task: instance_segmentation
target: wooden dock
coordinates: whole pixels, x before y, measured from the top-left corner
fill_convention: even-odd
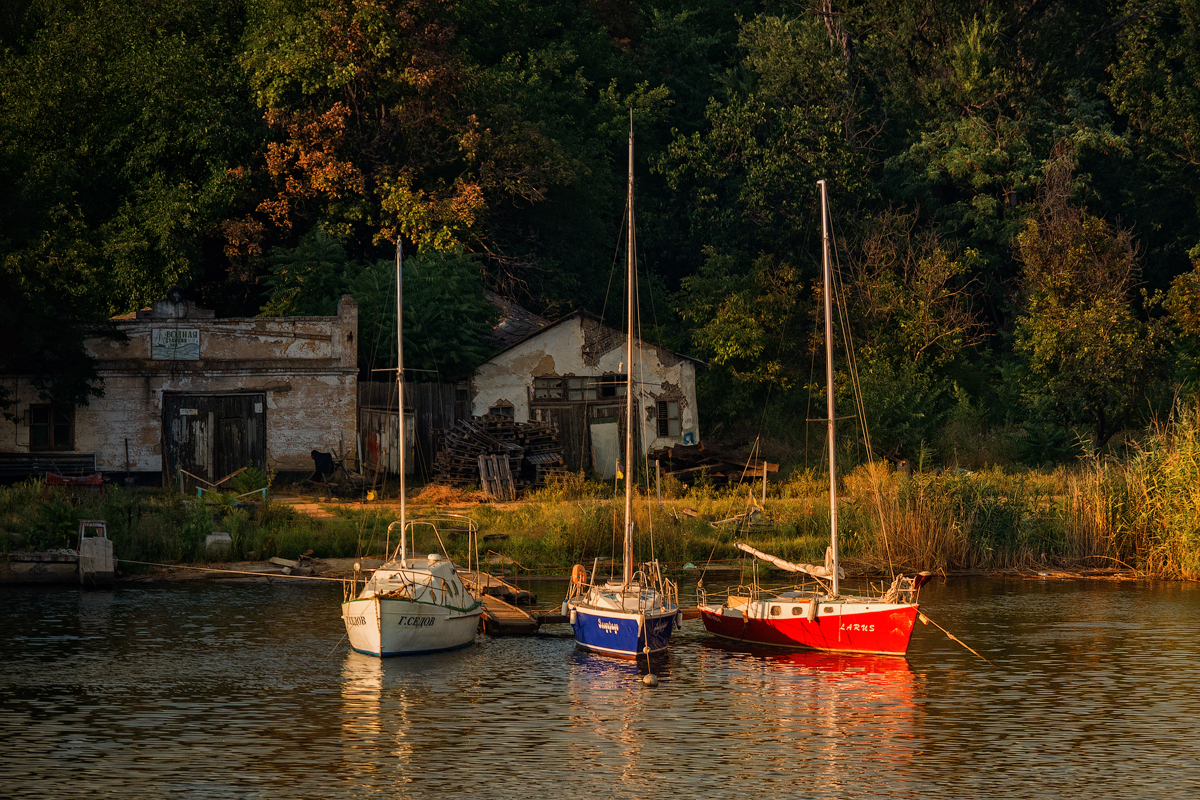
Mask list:
[[[536,600],[535,596],[494,576],[474,571],[464,571],[458,573],[474,595],[482,599],[484,610],[481,620],[485,633],[492,636],[515,635],[530,635],[538,632],[542,620],[519,608],[517,604],[522,601],[531,604]]]
[[[459,575],[474,595],[482,598],[485,610],[482,619],[485,633],[494,636],[531,635],[537,633],[542,624],[566,624],[569,620],[559,609],[526,611],[517,606],[521,604],[532,605],[537,602],[536,595],[489,574],[474,571],[460,570]],[[698,608],[683,609],[683,618],[688,621],[700,617]]]

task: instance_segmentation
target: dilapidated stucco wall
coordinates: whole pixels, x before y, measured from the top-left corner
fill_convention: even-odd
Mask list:
[[[312,471],[311,450],[347,452],[353,457],[356,447],[357,305],[348,295],[340,300],[337,317],[245,318],[215,318],[181,303],[159,302],[155,307],[114,321],[129,341],[93,340],[87,346],[99,362],[99,372],[104,382],[104,396],[75,411],[74,452],[94,453],[102,471],[162,472],[163,466],[163,397],[168,394],[209,395],[247,394],[263,396],[266,425],[266,466],[277,471]],[[19,421],[0,424],[0,452],[27,452],[29,447],[29,426],[22,421],[23,412],[39,401],[27,382],[11,377],[5,381],[19,398],[16,413]],[[163,340],[163,330],[181,334],[199,346],[175,359],[154,351],[152,343]]]
[[[530,420],[534,379],[542,377],[598,377],[625,373],[626,336],[587,315],[577,313],[497,355],[480,367],[473,382],[472,414],[482,415],[494,407],[511,405],[516,421]],[[640,440],[644,451],[684,441],[698,442],[700,434],[695,389],[695,362],[662,348],[635,340],[635,396],[642,411]],[[656,416],[657,401],[667,399],[679,401],[681,429],[678,437],[658,437]]]

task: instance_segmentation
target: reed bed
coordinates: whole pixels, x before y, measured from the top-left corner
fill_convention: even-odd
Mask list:
[[[868,573],[1023,569],[1041,566],[1120,567],[1159,577],[1200,579],[1200,408],[1177,409],[1171,421],[1150,431],[1121,457],[1083,459],[1073,466],[1044,471],[1009,471],[997,467],[902,474],[884,464],[858,465],[839,483],[840,550],[850,570]],[[44,499],[40,480],[0,488],[0,550],[72,547],[78,518],[105,518],[120,557],[130,562],[202,562],[210,558],[203,545],[208,532],[228,531],[234,546],[222,559],[253,560],[310,553],[316,558],[379,555],[387,548],[387,528],[397,510],[383,506],[329,505],[330,516],[315,518],[273,501],[247,506],[200,503],[167,490],[113,490],[73,506],[56,488]],[[657,558],[670,569],[742,559],[733,543],[742,541],[791,561],[823,564],[829,531],[828,477],[817,470],[792,469],[769,484],[764,502],[761,484],[717,490],[702,479],[688,486],[672,480],[640,483],[634,507],[637,559]],[[429,487],[416,491],[409,502],[413,514],[438,512],[455,502],[480,524],[480,556],[531,572],[562,572],[573,564],[620,560],[623,508],[621,486],[571,473],[517,503],[487,504],[475,493],[452,493]],[[452,556],[464,563],[469,554],[466,536],[444,541]],[[437,546],[433,540],[418,542],[418,548]]]

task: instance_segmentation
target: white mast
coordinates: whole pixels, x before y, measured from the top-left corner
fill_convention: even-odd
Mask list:
[[[837,520],[838,516],[836,474],[835,439],[835,410],[833,377],[832,288],[831,270],[829,254],[829,242],[826,180],[822,179],[817,182],[820,187],[821,195],[824,297],[825,311],[826,374],[827,386],[828,443],[830,491],[831,549],[832,573],[831,577],[832,595],[836,598],[839,594],[839,561]]]
[[[403,326],[402,303],[402,243],[398,236],[396,244],[397,319],[397,355],[398,359],[397,374],[398,405],[399,417],[398,433],[400,476],[401,567],[406,568],[407,547],[406,536],[406,500],[405,496],[406,484],[406,438],[404,408],[404,387],[403,382],[404,366],[402,332]]]
[[[633,463],[634,400],[633,393],[633,336],[635,320],[634,308],[635,298],[634,204],[633,191],[634,167],[632,113],[631,109],[628,162],[628,191],[627,196],[628,218],[627,267],[627,352],[626,367],[627,373],[626,390],[625,495],[625,509],[623,561],[623,584],[630,585],[633,575],[633,515],[632,511]]]

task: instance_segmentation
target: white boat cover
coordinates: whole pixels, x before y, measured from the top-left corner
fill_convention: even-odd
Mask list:
[[[804,573],[820,578],[832,578],[831,552],[827,550],[825,567],[807,564],[795,564],[763,552],[741,542],[734,544],[737,548],[755,557],[768,562],[786,571]],[[844,578],[846,573],[839,567],[839,577]]]

